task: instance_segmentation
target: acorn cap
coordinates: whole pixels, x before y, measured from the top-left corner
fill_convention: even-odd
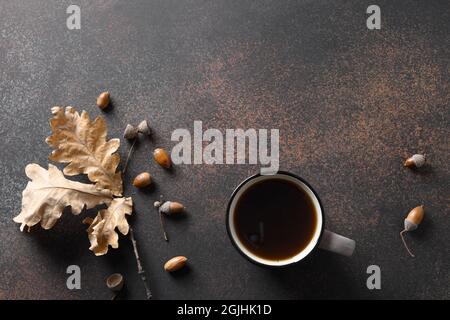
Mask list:
[[[119,273],[114,273],[109,276],[106,281],[106,284],[109,289],[115,292],[116,292],[120,291],[123,287],[124,283],[124,279],[122,275]]]
[[[142,120],[137,127],[139,133],[146,135],[150,135],[151,134],[151,130],[149,126],[148,127],[148,123],[146,120]]]
[[[407,231],[412,231],[417,229],[418,227],[418,225],[406,219],[404,221],[404,229]]]
[[[129,140],[134,139],[137,137],[138,133],[138,129],[133,126],[129,124],[127,124],[126,128],[125,128],[123,136],[124,136],[124,138]]]

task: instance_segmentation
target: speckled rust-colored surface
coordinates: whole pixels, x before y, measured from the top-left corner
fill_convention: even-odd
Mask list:
[[[376,1],[382,11],[382,30],[369,32],[366,27],[366,9],[373,1],[81,1],[82,30],[71,31],[66,28],[66,7],[74,1],[0,1],[0,129],[2,149],[0,156],[1,193],[0,236],[0,299],[108,299],[110,295],[103,282],[111,272],[121,272],[127,277],[124,298],[139,299],[145,298],[127,237],[121,239],[120,248],[98,258],[88,250],[89,244],[81,218],[66,213],[50,232],[35,226],[31,233],[22,233],[12,219],[21,209],[21,193],[27,182],[23,168],[32,161],[46,166],[49,149],[43,141],[49,133],[50,106],[69,104],[106,118],[110,137],[120,137],[126,124],[148,119],[155,133],[153,139],[143,140],[137,147],[126,178],[126,194],[134,197],[135,213],[132,222],[155,299],[304,299],[317,298],[450,299],[449,210],[449,20],[449,1]],[[224,219],[228,197],[239,182],[259,169],[252,165],[178,165],[170,175],[151,161],[151,151],[159,145],[171,149],[170,135],[175,128],[193,129],[193,120],[203,120],[203,128],[276,128],[280,130],[281,168],[302,176],[316,188],[325,207],[327,228],[356,239],[357,249],[352,259],[318,251],[301,264],[284,270],[268,270],[249,263],[235,251],[226,235]],[[184,203],[189,210],[185,218],[166,221],[171,242],[162,241],[158,218],[151,204],[161,194]],[[410,259],[397,236],[408,210],[424,203],[427,216],[418,230],[406,237],[417,256]],[[178,275],[168,275],[162,267],[165,260],[179,254],[188,256],[190,268]],[[428,154],[429,166],[415,172],[402,167],[402,160],[415,151]],[[82,269],[82,289],[71,291],[66,288],[66,266],[77,263]],[[131,187],[132,176],[146,169],[154,176],[155,188],[140,192]],[[377,264],[382,270],[382,290],[371,291],[366,288],[367,266]],[[114,107],[103,113],[94,106],[97,94],[105,89],[111,91]],[[130,146],[124,140],[120,152],[123,157]]]

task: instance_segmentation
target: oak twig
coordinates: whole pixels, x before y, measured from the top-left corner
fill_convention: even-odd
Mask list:
[[[147,300],[149,300],[152,298],[152,294],[147,283],[147,280],[145,270],[143,269],[139,254],[137,248],[137,246],[133,231],[133,230],[130,226],[129,231],[129,233],[130,239],[132,243],[137,265],[138,273],[140,276],[142,281],[143,281],[146,293]]]
[[[142,263],[140,259],[139,253],[137,248],[137,244],[132,227],[130,225],[129,232],[129,236],[133,246],[133,249],[137,265],[138,273],[140,276],[145,288],[147,301],[148,300],[152,299],[152,294],[149,287],[147,282],[146,273],[142,266]],[[123,176],[126,173],[130,159],[134,149],[134,147],[138,139],[134,138],[126,159],[122,174]]]

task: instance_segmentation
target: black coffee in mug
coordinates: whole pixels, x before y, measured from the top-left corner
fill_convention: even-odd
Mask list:
[[[247,250],[256,256],[266,260],[278,261],[287,260],[297,255],[304,250],[313,239],[317,229],[317,213],[313,201],[308,193],[296,183],[285,179],[274,178],[260,181],[253,184],[240,195],[234,210],[233,224],[238,239]]]

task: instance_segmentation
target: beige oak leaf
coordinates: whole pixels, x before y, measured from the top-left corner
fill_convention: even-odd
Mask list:
[[[105,121],[103,117],[98,117],[93,121],[90,120],[88,113],[84,111],[80,114],[71,107],[53,107],[52,112],[53,116],[50,120],[50,124],[53,134],[46,139],[47,144],[55,149],[49,157],[50,160],[69,164],[63,169],[64,174],[71,176],[79,174],[87,174],[90,181],[94,182],[99,189],[110,189],[115,196],[121,196],[123,190],[121,173],[116,171],[120,161],[120,156],[116,152],[120,145],[120,139],[111,139],[107,141],[107,129]]]
[[[124,235],[128,234],[129,229],[129,225],[126,218],[126,215],[131,215],[132,211],[132,198],[114,198],[107,209],[100,210],[96,217],[90,225],[87,231],[91,245],[89,249],[94,252],[96,256],[105,255],[108,251],[109,244],[113,248],[118,248],[118,233],[116,232],[116,228]]]
[[[77,182],[66,179],[61,171],[53,165],[49,164],[48,171],[37,164],[28,164],[25,169],[26,175],[31,179],[22,194],[22,211],[13,219],[17,223],[22,223],[20,228],[23,232],[25,226],[33,226],[40,222],[41,226],[45,229],[51,229],[62,214],[64,208],[70,206],[73,214],[77,215],[85,208],[92,208],[100,204],[109,204],[112,200],[112,193],[108,190],[99,190],[94,185]]]

